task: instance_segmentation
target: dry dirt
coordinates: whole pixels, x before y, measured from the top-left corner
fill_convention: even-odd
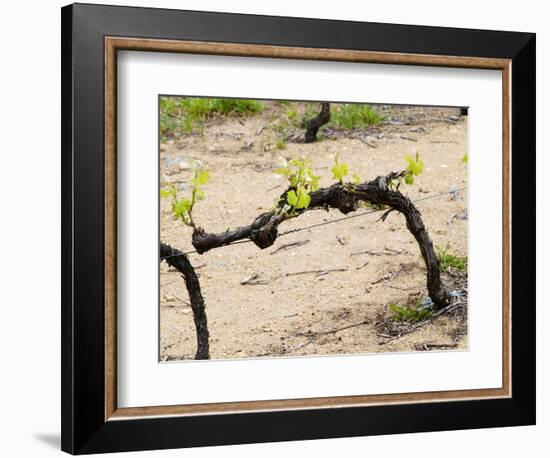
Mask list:
[[[396,339],[384,337],[375,323],[388,315],[387,303],[405,304],[411,296],[426,297],[425,270],[416,242],[406,228],[402,214],[391,213],[385,222],[379,222],[380,212],[280,237],[272,247],[261,250],[251,243],[219,248],[201,255],[189,254],[190,259],[199,274],[207,311],[212,359],[388,352],[426,350],[467,349],[466,315],[446,314],[408,334]],[[444,246],[449,243],[456,254],[467,255],[467,166],[461,161],[467,150],[467,117],[460,117],[458,108],[386,107],[378,108],[388,117],[383,124],[360,132],[341,134],[328,132],[323,140],[312,144],[287,142],[285,150],[276,149],[277,133],[269,127],[278,121],[275,107],[254,117],[217,119],[207,124],[203,135],[187,135],[163,142],[160,153],[161,183],[174,182],[182,194],[187,193],[193,165],[199,163],[210,172],[211,180],[205,187],[206,196],[194,210],[194,221],[209,232],[218,232],[250,223],[256,216],[272,207],[276,198],[285,188],[285,180],[275,174],[278,157],[305,156],[313,160],[315,171],[322,176],[321,186],[330,185],[332,156],[336,153],[366,180],[404,168],[404,156],[418,150],[425,162],[425,172],[403,191],[414,200],[462,187],[455,199],[451,193],[417,203],[434,244]],[[180,360],[194,358],[196,338],[187,292],[180,274],[160,263],[160,360]],[[192,251],[191,229],[172,218],[169,201],[161,200],[161,240],[183,251]],[[282,224],[280,232],[341,218],[340,212],[316,210]],[[257,275],[256,284],[240,284],[251,274]],[[305,243],[286,249],[282,247],[293,242]],[[318,273],[298,273],[304,271],[326,271]],[[447,282],[454,280],[448,275],[443,275]]]

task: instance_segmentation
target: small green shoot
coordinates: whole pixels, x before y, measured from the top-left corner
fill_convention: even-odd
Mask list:
[[[449,269],[453,269],[460,272],[467,271],[468,257],[462,257],[451,253],[451,248],[449,243],[443,248],[436,245],[436,258],[439,263],[441,271],[445,271]]]
[[[416,151],[415,158],[409,155],[405,156],[405,160],[407,161],[408,165],[407,170],[406,168],[405,183],[408,185],[412,185],[414,182],[414,176],[418,176],[423,172],[424,168],[424,161],[419,157],[419,153]]]
[[[335,154],[333,158],[334,162],[334,164],[331,169],[333,178],[343,184],[343,180],[348,173],[348,164],[339,162],[339,154]]]
[[[467,152],[466,155],[465,153],[462,159],[462,162],[465,164],[467,164],[469,160],[469,156]]]
[[[178,198],[176,185],[170,184],[166,187],[160,190],[160,194],[162,198],[168,199],[172,199],[172,213],[176,219],[181,219],[182,222],[188,226],[195,228],[196,227],[193,220],[192,213],[194,207],[196,203],[204,198],[205,194],[202,186],[210,180],[209,172],[200,168],[196,168],[192,182],[192,186],[191,196],[187,198]]]
[[[412,185],[414,182],[414,177],[419,175],[423,172],[424,168],[424,161],[420,157],[418,152],[416,152],[414,157],[408,155],[404,158],[407,163],[407,167],[403,173],[399,176],[388,181],[387,183],[389,190],[397,190],[403,181],[408,185]]]
[[[304,209],[308,207],[310,203],[311,199],[309,194],[304,187],[300,186],[297,190],[290,190],[287,194],[287,202],[293,210]]]
[[[284,158],[280,158],[279,163],[279,167],[276,172],[281,175],[287,178],[291,189],[286,193],[286,200],[289,207],[287,213],[290,216],[295,216],[296,210],[307,209],[311,201],[310,193],[318,189],[320,177],[315,175],[312,168],[311,161],[305,158],[296,158],[288,161]]]
[[[362,177],[358,174],[356,173],[352,175],[352,179],[351,183],[354,185],[357,185],[361,183],[362,179]]]

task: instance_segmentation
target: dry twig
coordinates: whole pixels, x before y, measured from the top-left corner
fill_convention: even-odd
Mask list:
[[[277,253],[277,252],[286,250],[295,247],[302,246],[307,244],[311,241],[309,239],[307,240],[297,241],[284,244],[277,248],[269,254],[272,255]]]
[[[371,323],[369,319],[365,319],[359,322],[354,323],[340,327],[328,330],[313,332],[315,331],[309,331],[305,333],[299,333],[295,336],[313,337],[334,333],[344,330]]]
[[[262,285],[267,284],[270,282],[266,280],[261,280],[260,277],[262,274],[262,272],[258,272],[254,271],[247,274],[247,276],[239,283],[242,285]]]
[[[289,273],[286,273],[285,276],[292,276],[306,274],[317,274],[317,276],[321,275],[325,275],[331,272],[342,272],[350,270],[347,268],[335,268],[335,269],[313,270],[308,270]]]

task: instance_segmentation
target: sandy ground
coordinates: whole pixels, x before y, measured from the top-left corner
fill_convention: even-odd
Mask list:
[[[392,212],[385,222],[378,222],[381,212],[279,237],[273,247],[261,250],[251,243],[219,248],[202,255],[190,254],[190,259],[199,274],[208,317],[212,359],[363,353],[467,348],[466,315],[444,315],[397,340],[381,336],[379,321],[388,317],[387,304],[393,302],[404,304],[412,297],[426,297],[425,271],[417,244],[405,226],[403,216]],[[467,185],[467,167],[461,160],[467,150],[467,117],[460,117],[457,109],[389,107],[380,108],[389,117],[383,124],[358,133],[359,138],[344,138],[328,133],[322,141],[310,144],[288,142],[284,151],[275,147],[277,135],[270,127],[276,122],[277,111],[269,111],[253,117],[217,119],[208,124],[203,135],[189,135],[166,141],[161,146],[161,183],[174,182],[183,194],[188,192],[192,165],[198,162],[211,173],[211,182],[205,186],[206,196],[193,213],[195,222],[211,233],[250,223],[259,214],[273,206],[274,200],[285,188],[285,181],[275,173],[278,157],[305,156],[313,160],[314,168],[322,177],[321,187],[331,183],[332,155],[336,153],[366,180],[405,167],[404,155],[418,151],[425,162],[425,172],[403,191],[414,200]],[[193,359],[196,341],[192,314],[186,289],[180,274],[160,263],[160,356],[162,360]],[[450,194],[417,203],[434,244],[444,246],[449,243],[454,253],[467,256],[467,189],[454,200]],[[169,201],[161,200],[161,240],[183,251],[191,251],[191,229],[172,218]],[[282,225],[279,232],[341,218],[337,210],[309,212]],[[252,273],[256,274],[258,284],[240,284]],[[305,242],[300,246],[281,248],[291,242]],[[303,271],[330,271],[326,273],[297,273]]]

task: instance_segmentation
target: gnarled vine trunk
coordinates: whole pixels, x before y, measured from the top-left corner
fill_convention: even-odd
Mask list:
[[[393,172],[385,176],[378,177],[374,180],[356,185],[336,183],[329,187],[320,189],[310,194],[311,200],[308,208],[296,211],[297,215],[315,208],[335,208],[345,214],[357,210],[359,201],[363,201],[376,205],[385,205],[389,207],[389,211],[398,211],[405,216],[407,227],[416,240],[418,244],[427,269],[427,287],[429,295],[437,308],[441,308],[449,304],[451,300],[450,292],[442,284],[439,266],[431,239],[423,223],[420,213],[411,200],[396,189],[391,189],[393,181],[404,176],[404,172]],[[202,228],[198,228],[193,232],[192,243],[198,253],[203,253],[212,249],[227,245],[235,241],[248,238],[263,250],[275,243],[278,233],[278,227],[288,216],[282,212],[288,190],[280,198],[278,208],[260,215],[249,225],[221,233],[207,233]]]
[[[383,205],[388,207],[387,213],[383,216],[382,221],[390,211],[398,211],[404,215],[408,229],[414,237],[418,244],[427,269],[427,285],[428,293],[438,310],[451,303],[451,295],[442,283],[439,266],[431,239],[423,223],[420,212],[409,198],[393,187],[406,172],[393,172],[385,176],[381,176],[371,181],[355,185],[337,183],[326,188],[322,188],[310,194],[311,200],[308,208],[296,210],[294,217],[314,208],[334,208],[345,214],[355,211],[359,208],[359,202],[363,201],[375,205]],[[203,228],[196,228],[193,233],[192,242],[197,252],[201,254],[212,249],[228,245],[238,240],[249,239],[263,250],[274,243],[278,235],[278,226],[289,217],[283,210],[289,188],[281,196],[275,209],[258,216],[251,224],[221,233],[207,233]],[[183,274],[190,299],[197,335],[197,350],[195,359],[209,359],[209,335],[204,303],[198,278],[186,255],[180,251],[161,242],[161,261],[164,260]]]
[[[194,269],[186,255],[180,251],[164,243],[160,243],[160,260],[163,260],[176,269],[183,275],[189,296],[195,324],[197,341],[197,347],[195,359],[209,359],[209,333],[207,323],[204,300],[202,294],[199,281]]]
[[[311,143],[317,141],[317,134],[320,127],[328,123],[331,117],[330,106],[329,102],[322,102],[321,105],[321,109],[318,115],[304,123],[306,128],[305,139],[305,143]]]

